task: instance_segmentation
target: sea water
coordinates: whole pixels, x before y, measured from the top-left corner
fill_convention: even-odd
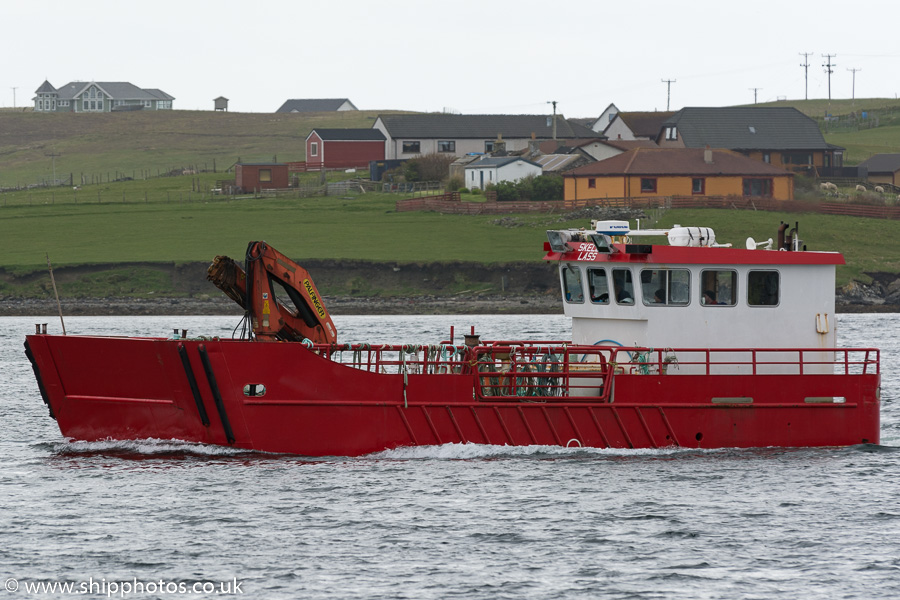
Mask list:
[[[48,322],[50,332],[60,332],[59,317],[0,318],[0,370],[3,382],[0,463],[0,598],[177,598],[494,599],[831,598],[900,598],[900,365],[900,315],[839,315],[840,345],[882,348],[882,444],[847,448],[718,450],[616,450],[458,445],[401,449],[358,458],[309,459],[166,441],[82,443],[64,440],[43,403],[21,344],[37,322]],[[343,342],[433,343],[474,329],[486,338],[567,339],[569,323],[563,316],[493,316],[375,316],[334,318]],[[68,333],[167,336],[177,327],[195,335],[229,336],[238,324],[234,317],[86,317],[66,319]]]

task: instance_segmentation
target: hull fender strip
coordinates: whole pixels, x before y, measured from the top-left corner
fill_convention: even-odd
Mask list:
[[[39,387],[39,391],[45,404],[47,405],[49,412],[49,416],[55,420],[56,418],[54,413],[44,386],[40,371],[30,347],[27,339],[24,344],[26,355],[30,362]]]
[[[178,343],[178,352],[198,411],[202,423],[205,427],[209,427],[210,423],[207,412],[204,405],[189,359],[186,348],[183,343]]]
[[[219,413],[224,431],[229,444],[233,444],[235,439],[219,389],[216,380],[205,346],[201,344],[198,349],[213,397],[216,406]]]

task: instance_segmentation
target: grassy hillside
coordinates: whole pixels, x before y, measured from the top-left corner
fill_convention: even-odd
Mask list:
[[[155,174],[191,165],[223,171],[240,159],[246,161],[305,161],[305,138],[313,128],[369,128],[380,113],[361,111],[318,113],[242,113],[199,111],[147,111],[96,114],[15,112],[0,111],[0,188],[51,181],[55,168],[56,177],[67,181],[71,173],[79,183],[81,174],[101,176],[104,181],[118,172],[129,177],[140,177],[142,173]]]
[[[33,199],[0,207],[0,266],[17,273],[45,270],[47,253],[55,264],[154,262],[181,263],[210,260],[219,253],[241,258],[249,241],[262,239],[295,259],[347,259],[395,262],[467,261],[493,263],[541,260],[545,229],[589,226],[587,218],[564,220],[559,215],[529,214],[502,219],[495,216],[443,215],[429,212],[395,213],[396,195],[376,193],[342,197],[270,199],[261,198],[229,199],[221,197],[181,194],[182,200],[167,202],[158,196],[145,203],[132,189],[148,183],[133,181],[103,186],[106,202],[98,202],[91,191],[80,190],[81,201],[50,203],[46,189],[20,193]],[[811,249],[842,251],[849,262],[838,271],[841,284],[872,271],[900,272],[900,223],[892,221],[816,215],[727,210],[682,210],[665,213],[658,224],[665,227],[676,223],[714,227],[720,240],[742,246],[748,235],[760,240],[775,236],[779,221],[801,222],[801,236]],[[164,181],[189,191],[193,177],[171,177]]]
[[[176,110],[90,114],[86,113],[36,113],[32,111],[0,111],[0,189],[58,180],[69,181],[70,174],[76,183],[115,179],[122,177],[143,178],[190,166],[222,172],[237,161],[297,161],[305,159],[305,139],[311,129],[318,127],[371,127],[379,114],[390,111],[357,111],[314,113],[242,113]],[[900,152],[900,101],[893,99],[859,99],[855,100],[836,100],[782,101],[758,106],[792,106],[821,121],[827,113],[837,117],[864,111],[879,117],[879,127],[873,129],[826,131],[826,141],[847,147],[846,164],[855,164],[878,152]]]
[[[519,226],[500,226],[496,217],[393,212],[396,195],[373,194],[305,199],[232,199],[208,195],[216,180],[229,177],[221,172],[238,160],[304,160],[304,138],[313,127],[371,127],[378,113],[372,112],[300,114],[218,113],[207,111],[178,111],[95,114],[46,114],[0,111],[0,188],[50,180],[55,167],[57,178],[103,176],[103,184],[0,193],[0,267],[15,273],[46,270],[46,254],[58,265],[152,262],[184,264],[226,254],[239,258],[250,240],[263,239],[292,257],[400,262],[463,261],[498,263],[541,260],[545,229],[588,225],[586,218],[562,223],[558,215],[519,215],[505,221]],[[849,263],[838,270],[839,284],[875,271],[900,272],[900,223],[887,221],[741,211],[711,210],[707,211],[671,211],[658,225],[689,224],[713,226],[720,239],[742,245],[747,236],[763,239],[774,236],[779,221],[800,221],[802,236],[811,249],[840,250]],[[848,161],[858,162],[875,152],[900,152],[900,129],[891,116],[896,100],[832,101],[831,114],[838,115],[860,110],[882,111],[881,127],[827,134],[826,140],[848,148]],[[215,163],[218,173],[158,178],[155,174],[193,164],[210,170]],[[810,114],[823,113],[821,101],[789,103]],[[144,289],[154,286],[152,278],[129,287]],[[109,280],[121,281],[133,275],[116,271]],[[108,183],[118,175],[136,180]]]

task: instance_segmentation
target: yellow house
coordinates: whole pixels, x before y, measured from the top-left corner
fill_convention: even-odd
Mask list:
[[[641,198],[675,196],[728,196],[761,197],[783,200],[793,200],[793,173],[728,150],[684,148],[636,148],[625,153],[571,170],[565,174],[564,199],[568,201],[610,198]]]

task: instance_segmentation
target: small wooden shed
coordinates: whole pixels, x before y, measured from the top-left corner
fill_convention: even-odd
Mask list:
[[[284,163],[237,163],[235,167],[235,187],[239,189],[245,194],[268,189],[284,189],[289,187],[288,165]]]
[[[345,129],[312,129],[306,140],[306,161],[308,170],[358,168],[368,167],[371,161],[385,160],[385,136],[380,130],[372,128],[357,129],[347,128]]]
[[[214,107],[215,111],[228,111],[228,99],[222,96],[221,96],[214,99]]]

